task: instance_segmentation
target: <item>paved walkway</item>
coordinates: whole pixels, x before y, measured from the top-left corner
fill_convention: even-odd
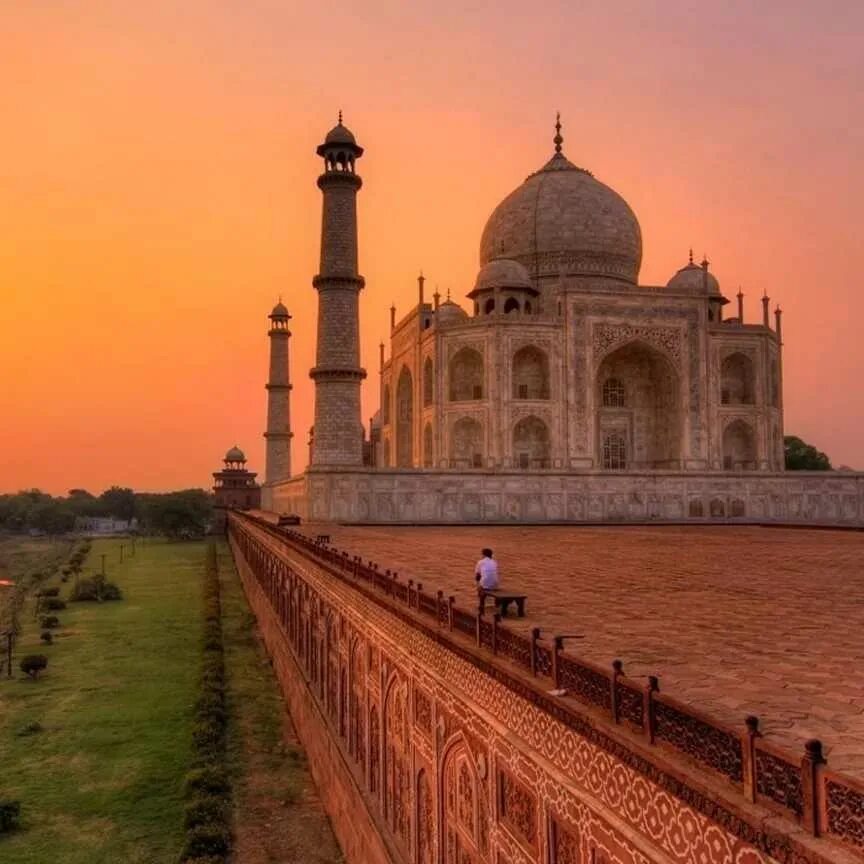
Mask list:
[[[473,601],[473,567],[483,546],[491,546],[500,562],[503,584],[528,594],[527,618],[517,623],[521,627],[541,626],[547,635],[564,632],[585,634],[574,651],[602,665],[620,657],[629,676],[659,675],[661,690],[738,727],[748,713],[760,716],[764,733],[776,742],[802,752],[805,739],[822,739],[831,767],[864,778],[864,533],[748,527],[343,527],[306,524],[304,534],[329,533],[335,546],[398,571],[401,577],[422,581],[427,590],[441,588],[467,608]]]

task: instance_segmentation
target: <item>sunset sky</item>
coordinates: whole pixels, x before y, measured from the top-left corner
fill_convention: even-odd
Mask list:
[[[838,464],[864,468],[864,372],[862,204],[864,200],[864,2],[564,2],[312,3],[281,0],[5,0],[0,5],[0,353],[0,490],[37,486],[53,493],[118,484],[149,490],[208,485],[228,446],[245,448],[253,470],[262,471],[268,312],[280,294],[292,313],[294,466],[304,465],[313,394],[308,372],[314,353],[320,203],[316,149],[340,109],[366,152],[357,167],[365,182],[359,195],[362,351],[370,377],[364,391],[364,417],[376,410],[377,344],[387,333],[391,301],[402,314],[416,298],[416,274],[461,301],[474,282],[481,229],[496,204],[551,155],[555,110],[562,111],[565,155],[622,194],[640,219],[645,247],[640,282],[663,285],[686,261],[688,248],[707,255],[727,297],[744,287],[747,319],[758,321],[763,288],[784,310],[786,430],[815,443]]]

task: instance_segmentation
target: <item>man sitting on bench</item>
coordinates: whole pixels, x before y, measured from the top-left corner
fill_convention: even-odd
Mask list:
[[[482,596],[485,591],[497,589],[499,585],[499,580],[498,563],[493,557],[493,551],[487,547],[482,550],[482,557],[477,563],[475,570],[475,579],[478,584],[478,594]]]

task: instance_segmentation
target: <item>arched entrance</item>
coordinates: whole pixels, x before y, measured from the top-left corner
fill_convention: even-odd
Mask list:
[[[512,367],[512,398],[517,399],[548,399],[550,395],[549,376],[549,364],[547,356],[544,352],[534,346],[527,346],[514,353]]]
[[[399,375],[396,398],[397,402],[396,431],[396,466],[401,468],[413,466],[413,386],[412,377],[407,367],[403,367]]]
[[[726,357],[723,361],[721,367],[721,403],[730,405],[755,403],[754,373],[752,360],[744,354],[737,352]]]
[[[597,464],[608,469],[673,469],[681,467],[682,415],[680,404],[680,386],[678,374],[667,357],[659,351],[639,341],[626,344],[609,354],[600,365],[595,384],[595,403],[597,407],[596,452]]]

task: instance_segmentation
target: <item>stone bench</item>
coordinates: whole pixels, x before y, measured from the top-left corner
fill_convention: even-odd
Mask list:
[[[517,612],[517,617],[524,617],[525,613],[525,603],[527,595],[499,589],[483,590],[481,589],[480,594],[479,607],[479,611],[482,616],[485,612],[485,606],[487,597],[493,600],[499,613],[505,618],[511,604],[515,604]]]

